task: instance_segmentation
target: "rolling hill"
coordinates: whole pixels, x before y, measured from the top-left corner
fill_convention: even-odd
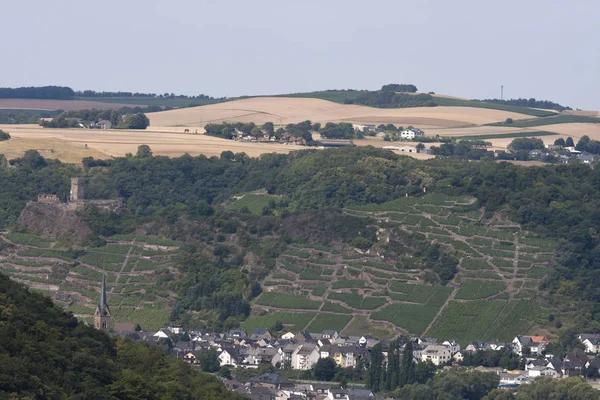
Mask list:
[[[208,123],[214,123],[238,121],[261,124],[268,122],[279,124],[297,123],[306,120],[317,122],[338,122],[342,121],[369,124],[393,123],[399,125],[417,125],[423,127],[454,127],[468,125],[484,124],[503,121],[507,118],[520,119],[532,118],[529,115],[500,110],[468,107],[425,107],[397,109],[385,109],[353,105],[347,105],[319,99],[309,98],[257,97],[204,106],[158,112],[148,114],[152,126],[179,126],[202,127]]]

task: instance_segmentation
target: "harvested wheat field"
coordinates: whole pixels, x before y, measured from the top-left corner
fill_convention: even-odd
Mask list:
[[[297,123],[306,120],[317,122],[350,122],[378,124],[383,123],[392,123],[405,126],[410,125],[422,126],[453,127],[489,123],[503,121],[507,118],[520,119],[532,118],[527,115],[499,110],[465,107],[427,107],[396,109],[384,109],[353,105],[346,105],[318,99],[300,98],[261,97],[233,101],[196,107],[152,113],[148,114],[152,126],[175,126],[202,127],[208,123],[235,122],[253,122],[259,124],[270,122],[277,124]]]
[[[35,149],[43,156],[50,159],[59,159],[64,162],[69,163],[81,163],[82,158],[87,157],[92,157],[102,159],[110,158],[107,154],[94,149],[88,148],[79,143],[51,138],[47,139],[29,138],[14,137],[9,140],[0,142],[0,154],[4,154],[9,160],[23,156],[26,150]]]
[[[0,109],[43,110],[49,111],[56,110],[75,111],[73,110],[93,109],[102,110],[116,109],[124,107],[135,107],[138,105],[130,104],[106,103],[93,101],[81,100],[54,100],[32,99],[0,99]]]
[[[592,140],[600,140],[600,124],[598,123],[595,124],[591,123],[567,123],[565,124],[546,125],[539,128],[545,131],[555,132],[565,138],[571,136],[575,141],[585,135],[589,136]]]
[[[36,125],[0,125],[0,129],[9,132],[14,139],[0,143],[0,153],[3,152],[3,146],[9,146],[13,142],[23,141],[28,147],[22,151],[30,148],[39,149],[47,149],[50,143],[64,143],[80,150],[80,153],[68,157],[69,162],[79,162],[82,157],[91,156],[101,158],[123,156],[128,153],[136,153],[138,145],[145,144],[149,145],[154,154],[175,157],[186,153],[193,155],[219,156],[223,151],[244,152],[254,158],[266,153],[287,153],[294,150],[307,149],[303,146],[287,145],[275,143],[249,143],[227,140],[201,134],[197,135],[177,133],[157,132],[150,130],[141,131],[127,130],[54,129],[42,128]],[[67,161],[58,151],[56,158]]]

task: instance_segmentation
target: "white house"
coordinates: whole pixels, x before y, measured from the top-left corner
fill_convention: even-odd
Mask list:
[[[404,139],[411,140],[415,138],[416,137],[421,137],[425,136],[424,132],[421,130],[417,128],[407,128],[400,133],[401,138]]]
[[[237,366],[236,354],[235,353],[232,348],[227,349],[223,348],[221,348],[218,357],[220,365],[221,366],[229,365],[233,366]]]
[[[441,343],[441,345],[446,347],[451,354],[453,354],[459,351],[460,350],[460,346],[456,341],[452,340],[445,340],[445,341]]]
[[[295,338],[296,335],[292,332],[287,332],[281,336],[282,339],[286,339],[290,340]]]
[[[532,355],[540,355],[545,348],[546,341],[543,336],[517,336],[512,340],[513,351],[521,356],[523,355],[523,350],[527,347],[529,348]]]
[[[585,350],[587,353],[596,354],[600,353],[600,334],[581,334],[579,337],[581,342],[585,346]]]
[[[556,371],[552,368],[545,366],[536,366],[529,369],[528,370],[528,376],[532,378],[539,377],[548,377],[555,378],[558,376],[558,372]]]
[[[162,339],[166,339],[169,338],[169,334],[163,329],[161,329],[152,336]]]
[[[430,361],[435,365],[440,365],[445,363],[451,360],[451,355],[449,351],[445,346],[441,345],[433,345],[433,344],[425,347],[421,353],[421,361],[425,362]]]
[[[318,349],[314,344],[303,344],[296,349],[292,354],[292,369],[303,370],[309,370],[316,364],[320,357]]]

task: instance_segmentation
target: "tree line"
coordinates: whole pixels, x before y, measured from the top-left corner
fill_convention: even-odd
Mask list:
[[[534,98],[527,99],[523,98],[504,100],[495,98],[493,99],[475,100],[490,103],[507,105],[524,107],[557,110],[555,111],[573,110],[570,107],[561,105],[557,103],[551,101],[545,100],[537,100]]]
[[[114,110],[88,110],[66,111],[56,116],[49,121],[43,120],[39,124],[45,128],[71,128],[86,127],[90,128],[100,121],[105,120],[110,122],[112,129],[145,129],[149,126],[150,122],[146,115],[141,112],[130,114],[122,114],[118,111]]]
[[[75,93],[71,88],[60,86],[43,86],[41,87],[30,87],[8,88],[0,88],[0,98],[21,99],[45,99],[66,100],[70,100],[74,99]]]

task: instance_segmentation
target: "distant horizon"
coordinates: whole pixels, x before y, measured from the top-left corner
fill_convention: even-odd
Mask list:
[[[381,84],[378,88],[372,89],[344,88],[335,88],[288,92],[260,94],[245,94],[230,96],[217,96],[210,93],[202,93],[192,94],[172,92],[170,91],[164,92],[160,92],[137,90],[127,90],[119,89],[103,90],[87,88],[85,89],[77,89],[69,85],[46,84],[40,85],[30,85],[6,87],[0,87],[0,89],[5,88],[15,89],[25,87],[61,86],[70,88],[75,92],[81,92],[89,90],[99,93],[106,92],[122,92],[135,93],[163,95],[168,92],[170,94],[188,96],[196,96],[203,95],[218,99],[220,98],[233,99],[244,97],[257,97],[280,96],[288,94],[295,94],[330,91],[372,91],[379,90],[384,85],[392,82]],[[583,109],[567,104],[561,102],[551,98],[541,98],[534,96],[512,97],[504,96],[503,100],[529,99],[533,98],[540,101],[549,101],[557,103],[565,107],[570,107],[574,110]],[[494,97],[468,97],[451,93],[440,93],[433,91],[428,91],[418,90],[418,93],[425,93],[434,92],[435,95],[449,96],[471,100],[500,99],[500,96]],[[595,111],[595,109],[586,109],[590,111]],[[419,85],[415,86],[419,89]]]
[[[104,0],[100,12],[97,2],[31,1],[3,3],[4,31],[9,34],[2,44],[5,60],[0,78],[0,87],[52,84],[108,90],[166,92],[231,97],[311,92],[328,88],[378,88],[390,82],[420,82],[421,92],[433,92],[471,99],[500,98],[500,87],[504,84],[504,98],[533,98],[552,101],[578,109],[600,110],[600,47],[599,0],[581,0],[570,7],[559,1],[529,0],[506,0],[502,2],[419,0],[365,2],[357,0],[302,1],[182,0]]]

